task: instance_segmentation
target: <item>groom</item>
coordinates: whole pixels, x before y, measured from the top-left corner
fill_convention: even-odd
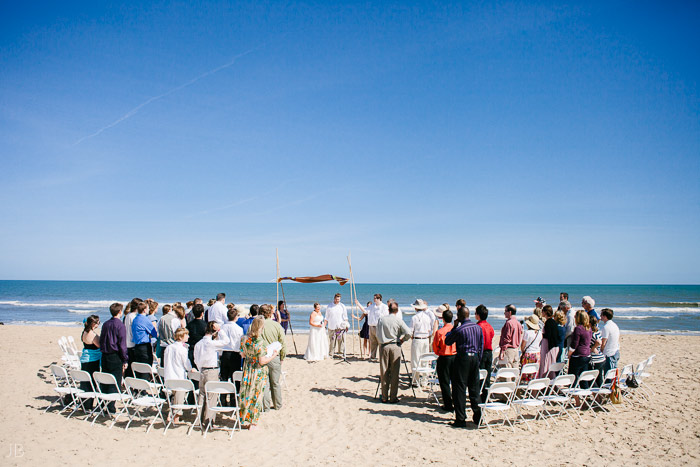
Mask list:
[[[334,297],[334,302],[326,307],[325,323],[328,331],[329,345],[329,354],[332,359],[335,356],[336,344],[338,353],[345,349],[345,332],[348,328],[348,314],[345,305],[340,302],[341,297],[341,293],[336,293]]]

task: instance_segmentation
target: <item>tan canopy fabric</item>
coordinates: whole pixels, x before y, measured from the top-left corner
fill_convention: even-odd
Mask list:
[[[284,280],[289,280],[302,283],[311,283],[331,281],[337,281],[341,286],[345,285],[348,281],[348,279],[336,276],[329,274],[316,276],[294,277],[282,277],[278,278],[277,282],[281,282]]]

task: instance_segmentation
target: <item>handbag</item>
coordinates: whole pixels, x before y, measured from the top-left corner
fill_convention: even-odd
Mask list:
[[[628,375],[626,379],[626,385],[630,388],[637,388],[639,387],[639,383],[636,379],[635,375]]]
[[[622,401],[621,392],[619,385],[619,369],[617,369],[616,374],[611,387],[610,399],[612,404],[621,404]]]

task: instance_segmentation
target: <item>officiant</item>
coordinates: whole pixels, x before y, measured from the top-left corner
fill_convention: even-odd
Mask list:
[[[280,384],[281,372],[281,363],[284,359],[286,355],[286,345],[284,335],[284,331],[281,325],[272,319],[274,308],[271,304],[265,304],[260,307],[261,313],[265,320],[261,335],[261,340],[266,347],[277,341],[281,347],[278,355],[273,358],[268,364],[270,384],[266,386],[263,402],[263,407],[265,411],[271,408],[278,410],[282,408],[282,389]]]

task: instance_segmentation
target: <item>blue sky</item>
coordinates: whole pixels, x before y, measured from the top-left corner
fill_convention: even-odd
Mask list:
[[[700,283],[700,100],[698,94],[700,43],[700,8],[696,2],[517,2],[407,3],[258,2],[4,3],[0,9],[0,248],[0,279],[162,280],[181,281],[266,281],[275,278],[275,248],[279,248],[282,275],[345,274],[350,251],[357,282],[477,283]]]

